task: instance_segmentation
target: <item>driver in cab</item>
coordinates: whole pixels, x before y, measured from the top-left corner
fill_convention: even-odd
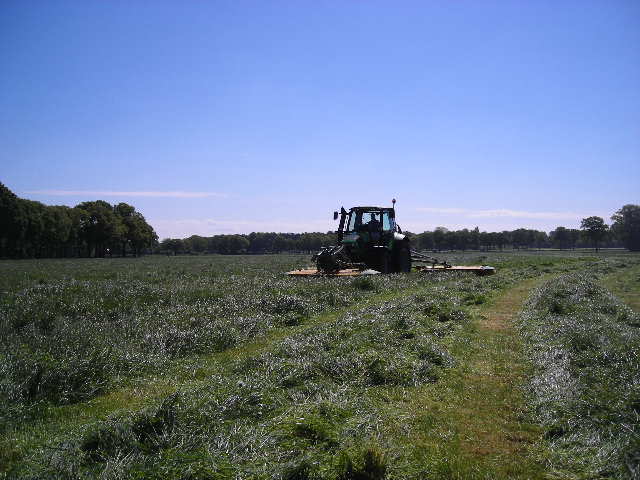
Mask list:
[[[377,219],[375,214],[371,212],[369,221],[366,225],[369,232],[378,232],[380,229],[380,223]]]

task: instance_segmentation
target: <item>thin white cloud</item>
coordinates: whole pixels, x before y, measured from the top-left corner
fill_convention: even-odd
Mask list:
[[[160,238],[183,238],[193,235],[209,236],[219,234],[246,234],[252,232],[293,232],[297,233],[306,232],[325,232],[331,230],[332,225],[325,220],[311,220],[304,222],[294,222],[276,219],[272,220],[224,220],[203,218],[199,219],[156,219],[150,218],[149,223],[154,227]]]
[[[449,214],[465,214],[469,212],[469,210],[458,208],[441,208],[425,207],[416,208],[418,211],[430,213]]]
[[[168,198],[200,198],[213,197],[224,198],[229,196],[225,193],[213,192],[197,192],[175,191],[132,191],[76,190],[33,190],[24,192],[28,194],[59,196],[81,196],[88,197],[92,196],[99,197],[145,197]]]
[[[454,215],[461,215],[468,218],[517,218],[534,219],[557,220],[571,220],[588,216],[584,214],[573,212],[538,212],[503,209],[478,210],[457,208],[445,208],[421,207],[416,210],[427,213]]]

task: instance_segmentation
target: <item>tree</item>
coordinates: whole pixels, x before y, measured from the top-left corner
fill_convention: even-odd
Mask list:
[[[479,227],[477,226],[470,232],[469,239],[471,246],[471,248],[474,249],[478,250],[480,247],[480,234]]]
[[[108,202],[101,200],[86,202],[81,203],[77,207],[87,212],[87,217],[82,227],[83,234],[87,244],[89,257],[92,253],[95,247],[95,257],[104,256],[105,247],[112,243],[120,242],[125,233],[125,227],[122,222],[120,216],[115,214],[113,208]]]
[[[459,250],[465,251],[468,247],[470,240],[470,234],[469,230],[465,228],[456,232],[455,239],[455,245]]]
[[[520,228],[511,232],[512,243],[514,248],[519,249],[528,249],[535,245],[536,231],[530,229]]]
[[[20,238],[22,234],[23,226],[20,220],[20,206],[21,200],[0,182],[0,224],[3,228],[0,228],[0,257],[9,256],[16,256]]]
[[[444,227],[438,227],[434,230],[433,235],[433,242],[435,247],[439,252],[444,246],[445,238],[446,234],[449,230]]]
[[[69,209],[68,213],[71,224],[71,228],[66,247],[67,251],[64,256],[68,256],[69,252],[73,256],[81,256],[81,253],[84,247],[83,228],[88,217],[88,213],[80,208],[77,207]]]
[[[51,257],[56,257],[61,256],[64,247],[68,242],[72,227],[72,222],[68,212],[70,208],[65,206],[50,206],[45,208],[43,217],[44,233],[43,237],[46,251],[46,256]]]
[[[21,256],[30,257],[41,257],[45,243],[45,234],[44,215],[46,210],[46,206],[40,202],[28,200],[22,200],[21,204],[25,228],[23,230],[23,234],[20,240],[20,248],[22,252]]]
[[[599,244],[606,236],[609,228],[601,217],[597,216],[593,216],[582,219],[581,224],[581,230],[583,230],[585,236],[589,238],[593,242],[596,252],[599,250]]]
[[[479,235],[478,239],[480,248],[482,250],[488,251],[493,245],[493,237],[491,233],[488,233],[483,231]]]
[[[507,231],[504,231],[496,233],[495,240],[496,244],[500,250],[503,250],[504,246],[508,244],[510,239],[510,233]]]
[[[184,250],[184,245],[182,239],[176,239],[164,238],[160,244],[160,249],[166,252],[171,252],[175,255]]]
[[[288,250],[290,246],[289,240],[283,235],[282,234],[278,234],[275,239],[273,246],[274,251],[277,253]]]
[[[199,253],[203,253],[207,250],[208,246],[208,242],[207,238],[197,235],[193,235],[183,240],[185,247],[188,251]]]
[[[140,249],[151,246],[157,243],[157,236],[152,228],[146,221],[143,215],[136,211],[134,207],[125,203],[121,203],[114,207],[114,211],[121,221],[123,226],[123,232],[119,237],[122,254],[122,256],[126,256],[126,248],[128,244],[133,250],[135,257],[139,254]]]
[[[229,239],[228,247],[229,253],[236,254],[246,252],[249,246],[249,242],[244,236],[240,235],[231,235]]]
[[[417,236],[417,248],[421,250],[432,250],[434,247],[434,236],[432,232],[425,231]]]
[[[626,204],[610,218],[613,222],[611,229],[624,246],[631,251],[640,251],[640,205]]]
[[[568,229],[567,232],[568,232],[569,244],[571,248],[571,249],[575,249],[577,243],[580,238],[581,234],[580,230],[576,229]]]
[[[114,207],[107,202],[101,200],[84,202],[73,208],[65,206],[50,206],[34,201],[19,198],[0,182],[0,257],[26,258],[33,257],[56,257],[79,256],[84,248],[88,255],[103,256],[106,248],[121,247],[124,255],[128,246],[137,254],[141,248],[152,246],[157,243],[157,235],[139,212],[132,206],[122,203]]]
[[[444,235],[444,246],[446,250],[453,250],[455,249],[458,242],[458,232],[448,230]]]
[[[552,241],[552,244],[556,247],[561,249],[568,248],[571,242],[569,230],[564,227],[560,226],[553,231],[549,233]]]
[[[125,257],[127,244],[129,243],[136,227],[135,220],[134,221],[135,208],[123,202],[114,207],[114,212],[121,220],[123,227],[122,235],[119,236],[119,241],[121,249],[121,256]]]

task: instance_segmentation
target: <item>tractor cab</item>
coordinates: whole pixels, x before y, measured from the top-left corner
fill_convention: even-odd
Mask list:
[[[370,232],[391,232],[395,230],[395,217],[393,209],[388,208],[362,207],[355,207],[350,209],[346,232],[361,232],[365,231]]]
[[[342,243],[352,245],[357,242],[362,244],[375,245],[388,245],[394,234],[398,229],[395,222],[395,213],[393,208],[367,207],[352,207],[347,214],[343,209],[344,224],[341,217],[340,227],[337,233]]]

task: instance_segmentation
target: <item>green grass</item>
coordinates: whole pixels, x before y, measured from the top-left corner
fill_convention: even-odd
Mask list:
[[[603,285],[607,288],[625,303],[640,314],[640,266],[636,265],[631,265],[627,268],[619,269],[607,275],[603,279]]]
[[[500,272],[492,277],[453,275],[392,275],[361,279],[305,279],[284,277],[281,272],[306,263],[307,258],[294,256],[198,257],[0,262],[0,318],[3,337],[0,352],[0,411],[5,430],[0,441],[0,471],[12,477],[37,478],[271,478],[541,478],[544,469],[529,447],[538,443],[543,428],[532,423],[521,387],[531,374],[521,338],[509,323],[529,289],[543,277],[579,270],[624,271],[622,263],[637,264],[635,257],[598,259],[577,255],[479,254],[448,256],[451,262],[493,264]]]

